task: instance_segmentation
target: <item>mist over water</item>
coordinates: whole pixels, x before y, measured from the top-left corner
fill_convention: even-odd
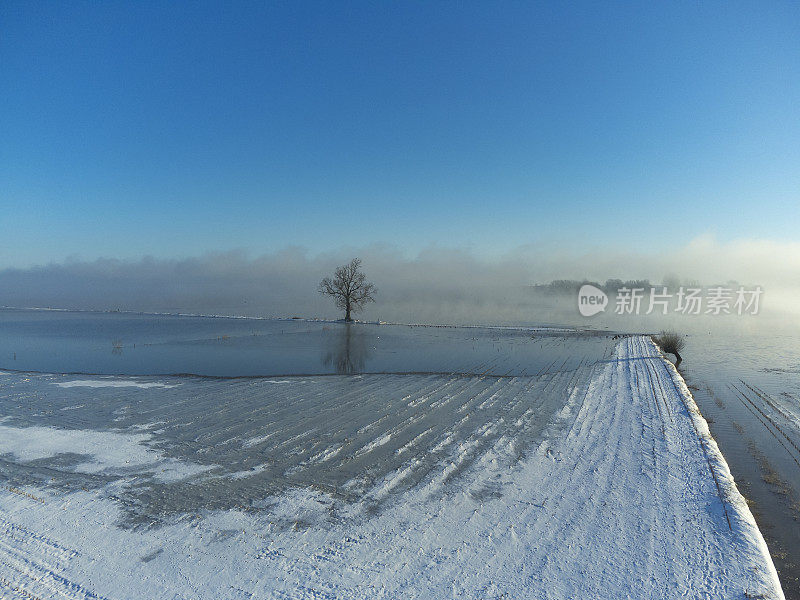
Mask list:
[[[744,243],[724,245],[707,238],[658,257],[612,253],[570,254],[561,249],[526,249],[492,261],[461,250],[431,249],[412,259],[391,248],[371,247],[313,256],[298,248],[256,258],[237,252],[182,259],[68,261],[44,266],[0,271],[0,305],[88,310],[209,314],[265,317],[342,318],[331,302],[316,292],[318,281],[355,255],[361,257],[366,276],[378,286],[377,302],[355,317],[366,321],[475,325],[562,325],[610,333],[580,341],[582,349],[598,346],[600,359],[617,332],[655,333],[669,327],[688,337],[682,369],[742,490],[746,493],[773,554],[786,591],[800,591],[800,566],[791,558],[798,555],[797,507],[800,503],[797,463],[789,442],[783,446],[747,402],[766,409],[754,392],[746,401],[738,391],[756,389],[797,422],[780,425],[795,445],[800,443],[800,344],[796,343],[800,322],[797,249],[790,245]],[[572,347],[524,333],[377,326],[240,319],[195,319],[133,315],[5,311],[0,368],[115,373],[191,372],[215,375],[314,373],[349,375],[362,372],[427,371],[535,375],[552,364],[576,367],[570,360],[587,360]],[[762,287],[759,314],[684,315],[674,311],[674,301],[664,315],[658,309],[647,315],[649,286],[666,284],[672,294],[681,286]],[[587,318],[578,312],[578,282],[591,281],[601,285],[609,278],[648,280],[638,314],[617,314],[614,294],[603,312]],[[543,284],[562,279],[574,280],[576,289],[556,291]],[[80,324],[101,322],[124,324],[120,330],[83,328]],[[69,325],[60,333],[47,325],[39,332],[32,323],[52,323],[52,318]],[[13,324],[14,312],[27,323],[21,329]],[[150,330],[129,319],[158,324]]]
[[[298,247],[256,257],[237,251],[183,259],[159,259],[148,257],[137,260],[100,259],[92,261],[73,260],[26,268],[11,268],[0,271],[0,306],[259,316],[341,318],[333,303],[316,292],[318,281],[355,255],[361,258],[368,278],[378,286],[377,302],[356,316],[362,320],[410,323],[481,324],[561,324],[602,329],[651,332],[668,326],[688,332],[730,331],[741,333],[800,330],[800,310],[795,299],[799,297],[800,245],[752,241],[722,243],[705,236],[671,251],[642,255],[607,250],[579,252],[565,248],[529,246],[493,260],[463,250],[432,247],[411,258],[396,248],[381,246],[345,249],[315,256]],[[561,279],[602,282],[610,278],[648,280],[655,286],[668,281],[672,293],[676,285],[762,286],[763,290],[759,315],[699,315],[661,314],[615,315],[613,300],[604,312],[587,319],[577,311],[577,293],[540,294],[531,286]]]

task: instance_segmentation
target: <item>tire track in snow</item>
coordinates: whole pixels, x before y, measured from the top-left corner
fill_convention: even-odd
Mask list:
[[[30,600],[34,598],[57,598],[65,600],[105,600],[102,596],[95,594],[91,589],[62,575],[68,567],[71,560],[80,555],[78,551],[67,547],[44,536],[37,534],[2,518],[0,522],[0,563],[2,570],[1,585],[16,596]]]

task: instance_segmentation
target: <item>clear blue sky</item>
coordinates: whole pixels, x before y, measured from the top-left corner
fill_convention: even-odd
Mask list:
[[[570,238],[587,245],[625,240],[638,249],[713,231],[721,239],[747,237],[798,241],[800,220],[800,4],[785,2],[438,3],[0,2],[0,267],[29,265],[77,255],[83,257],[185,256],[240,247],[257,254],[296,244],[317,251],[376,242],[394,244],[412,253],[430,244],[473,248],[478,254],[498,254],[518,245]]]

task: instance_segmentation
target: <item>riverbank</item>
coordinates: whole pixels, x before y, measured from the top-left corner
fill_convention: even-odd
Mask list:
[[[647,338],[622,338],[609,358],[561,371],[525,377],[385,375],[303,377],[231,382],[162,378],[95,378],[2,373],[0,400],[6,441],[23,434],[26,446],[2,445],[4,487],[0,491],[0,583],[8,593],[28,597],[357,598],[558,598],[593,597],[784,598],[763,538],[683,380]],[[141,447],[135,461],[111,450],[123,443]],[[274,489],[276,467],[290,485]]]

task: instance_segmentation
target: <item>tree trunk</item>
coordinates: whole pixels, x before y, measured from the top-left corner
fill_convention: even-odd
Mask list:
[[[347,303],[346,308],[345,322],[350,322],[352,321],[351,314],[351,307],[349,303]]]
[[[682,358],[678,352],[677,351],[672,353],[676,356],[676,365],[680,363],[682,360]]]

